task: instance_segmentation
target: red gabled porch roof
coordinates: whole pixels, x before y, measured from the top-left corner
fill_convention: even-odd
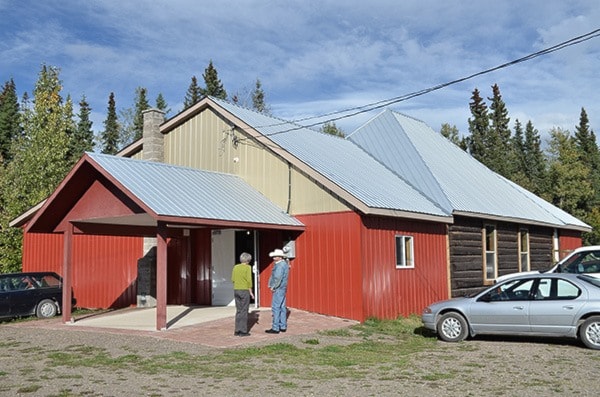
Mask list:
[[[304,224],[284,212],[238,177],[152,162],[105,155],[86,153],[26,225],[24,231],[35,233],[64,233],[63,292],[63,322],[69,322],[71,314],[72,256],[73,233],[157,237],[157,265],[156,272],[157,312],[156,329],[161,330],[166,328],[166,310],[167,238],[179,235],[184,228],[203,227],[225,228],[303,230]],[[242,201],[236,201],[237,197],[245,197]]]
[[[284,212],[238,177],[152,162],[112,156],[86,153],[80,160],[54,192],[26,225],[25,232],[52,233],[63,233],[71,222],[75,227],[74,233],[121,235],[155,236],[158,221],[179,226],[186,225],[192,227],[229,227],[263,229],[280,229],[302,231],[304,227],[301,222]],[[232,197],[246,197],[244,203],[229,201]]]

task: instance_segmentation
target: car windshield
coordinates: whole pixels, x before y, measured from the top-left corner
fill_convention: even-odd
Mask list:
[[[560,265],[558,270],[561,272],[566,273],[582,274],[587,273],[600,273],[600,251],[585,251],[573,255]]]

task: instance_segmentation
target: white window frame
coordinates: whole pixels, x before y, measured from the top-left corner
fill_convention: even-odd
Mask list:
[[[519,260],[519,271],[521,272],[530,271],[530,236],[528,228],[520,228],[519,231],[518,241],[519,251],[518,262]],[[527,245],[526,250],[523,249],[523,239],[524,237]],[[523,256],[526,255],[526,262],[527,263],[523,264]]]
[[[492,283],[495,278],[497,278],[498,272],[498,260],[497,243],[498,237],[497,228],[495,224],[484,224],[482,231],[483,253],[483,269],[484,283]],[[488,274],[488,261],[489,257],[493,259],[492,269],[493,273],[492,275]],[[488,233],[489,228],[493,234],[491,244],[491,248],[488,243],[489,238]]]
[[[414,268],[414,237],[407,235],[395,235],[395,247],[396,269],[401,269]]]

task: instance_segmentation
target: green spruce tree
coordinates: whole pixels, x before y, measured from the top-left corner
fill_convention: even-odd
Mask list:
[[[486,139],[489,129],[489,120],[488,109],[477,88],[473,92],[470,104],[469,104],[472,117],[468,118],[469,131],[470,135],[467,139],[468,152],[476,159],[485,164],[487,163],[486,150]]]
[[[538,130],[534,128],[533,124],[530,119],[526,125],[523,145],[524,157],[524,169],[527,177],[531,184],[530,190],[537,195],[551,201],[550,188],[548,184],[548,160],[542,148],[541,138]]]
[[[589,171],[589,182],[593,189],[593,195],[589,199],[583,200],[579,203],[579,207],[584,214],[583,219],[595,230],[600,229],[600,152],[597,145],[595,133],[591,130],[587,113],[584,108],[581,108],[579,123],[576,127],[574,139],[580,161],[588,167]],[[593,232],[583,234],[584,242],[589,245],[600,243],[600,232]]]
[[[114,94],[112,91],[109,96],[107,116],[104,122],[104,130],[101,135],[102,153],[109,154],[116,154],[119,149],[118,145],[120,141],[120,135],[119,133],[120,129],[116,109]]]
[[[5,163],[11,161],[10,147],[14,139],[20,136],[22,130],[20,116],[20,109],[15,84],[12,79],[5,83],[2,90],[0,93],[0,151],[1,161]]]
[[[79,107],[78,120],[76,130],[71,140],[70,144],[73,162],[77,162],[83,154],[88,151],[92,151],[94,147],[94,133],[92,129],[93,122],[90,120],[91,108],[84,95],[79,103]]]
[[[135,101],[135,110],[133,124],[134,137],[133,140],[136,141],[142,138],[143,134],[143,111],[147,110],[150,106],[147,97],[147,93],[146,89],[142,87],[138,87],[136,90]]]
[[[576,130],[574,136],[575,143],[578,149],[580,160],[590,168],[590,182],[595,188],[595,194],[593,199],[585,203],[581,203],[582,208],[589,210],[600,205],[600,152],[596,140],[595,133],[590,128],[588,115],[583,107],[581,110],[579,125],[576,126]]]
[[[541,140],[538,132],[533,126],[532,121],[528,121],[524,131],[521,123],[518,119],[515,121],[514,132],[512,142],[514,157],[514,165],[512,177],[510,179],[521,186],[537,195],[545,198],[551,202],[552,198],[548,196],[547,177],[547,160],[545,155],[541,148]]]
[[[168,118],[168,115],[171,111],[162,93],[159,93],[156,99],[155,104],[156,108],[164,112],[165,116],[165,118]]]
[[[77,126],[74,120],[74,116],[73,103],[69,94],[67,97],[65,103],[65,115],[69,122],[67,126],[65,131],[67,135],[68,141],[67,159],[69,166],[71,166],[76,163],[79,159],[81,155],[75,151],[74,143],[76,138],[77,130]]]
[[[511,178],[514,171],[515,157],[513,151],[513,147],[511,139],[511,132],[509,126],[510,120],[505,103],[502,98],[498,84],[493,84],[492,89],[493,94],[492,98],[487,98],[491,101],[490,108],[491,113],[489,114],[491,123],[489,127],[488,132],[484,139],[486,165],[492,170],[507,178]]]
[[[184,110],[192,106],[199,101],[202,97],[202,91],[198,84],[196,76],[192,76],[190,85],[187,90],[184,100],[183,104],[184,106],[183,110]]]
[[[514,159],[515,161],[513,174],[511,178],[512,181],[529,190],[532,190],[532,184],[526,172],[526,160],[524,136],[524,132],[523,127],[520,121],[516,118],[514,128],[514,134],[512,138],[512,150],[514,154]]]
[[[227,94],[218,76],[218,73],[216,69],[213,65],[212,60],[210,60],[209,64],[205,70],[203,76],[205,84],[205,88],[201,90],[201,94],[206,96],[210,96],[221,99],[226,100],[227,98]]]
[[[255,83],[254,91],[253,89],[252,94],[252,105],[253,109],[262,114],[270,115],[270,110],[266,104],[265,99],[265,94],[262,88],[262,83],[258,78]]]

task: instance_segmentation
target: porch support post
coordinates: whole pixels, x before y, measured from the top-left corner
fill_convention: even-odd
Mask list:
[[[64,245],[63,252],[62,293],[62,321],[65,323],[72,321],[72,251],[73,229],[73,224],[68,223],[67,229],[63,234]]]
[[[167,228],[165,223],[159,221],[157,227],[157,240],[156,291],[157,302],[156,309],[157,316],[156,321],[156,330],[166,330],[167,326]]]

